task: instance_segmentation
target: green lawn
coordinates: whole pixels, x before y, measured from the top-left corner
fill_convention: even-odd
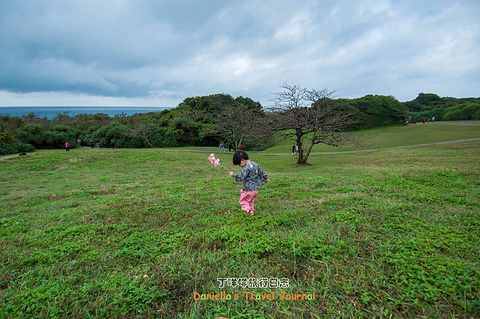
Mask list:
[[[359,150],[376,149],[410,146],[421,144],[460,140],[468,138],[480,138],[480,125],[453,125],[441,124],[441,122],[433,123],[389,127],[385,128],[376,128],[353,133],[367,137],[367,142],[370,146],[359,148],[355,148],[347,146],[343,147],[336,147],[320,144],[314,146],[313,152],[335,152]],[[291,139],[280,143],[264,151],[266,153],[291,153],[292,145],[295,140]]]
[[[180,149],[100,150],[82,149],[41,151],[37,154],[0,160],[0,318],[214,318],[218,316],[237,318],[474,318],[480,317],[480,165],[480,141],[464,143],[395,149],[386,148],[371,152],[312,155],[309,166],[297,167],[292,155],[274,156],[259,152],[251,156],[269,175],[271,182],[260,189],[255,217],[241,212],[238,201],[241,185],[207,161],[208,152],[213,151],[227,168],[240,172],[231,163],[231,154],[217,154],[216,148]],[[379,143],[395,147],[384,134],[421,144],[441,141],[443,137],[429,139],[416,131],[431,129],[426,125],[370,130]],[[289,283],[289,288],[266,288],[220,287],[217,278],[282,278]],[[459,139],[479,137],[478,129],[445,126],[440,133]],[[316,300],[280,300],[282,293],[306,295]],[[214,293],[222,294],[226,300],[194,300]],[[275,300],[256,300],[266,297],[273,292]]]

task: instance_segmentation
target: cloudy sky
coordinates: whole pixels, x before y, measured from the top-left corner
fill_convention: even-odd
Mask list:
[[[246,96],[267,105],[281,84],[297,84],[310,88],[336,90],[337,98],[357,98],[368,94],[391,95],[402,101],[412,100],[421,92],[458,97],[480,97],[480,0],[426,0],[205,0],[0,0],[0,106],[151,106],[174,107],[186,97],[223,93]]]

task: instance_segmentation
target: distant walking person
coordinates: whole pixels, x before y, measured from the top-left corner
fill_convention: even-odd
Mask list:
[[[70,145],[67,141],[65,144],[65,148],[67,152],[68,151],[70,150]]]
[[[295,153],[295,143],[293,143],[292,150],[292,155],[296,154]]]
[[[115,144],[115,143],[114,139],[111,139],[112,150],[113,148],[114,150]]]
[[[426,118],[424,116],[422,120],[423,124],[425,124],[426,120]]]

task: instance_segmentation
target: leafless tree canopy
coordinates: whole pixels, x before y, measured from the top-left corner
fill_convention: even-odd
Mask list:
[[[238,148],[241,143],[246,140],[255,145],[263,145],[263,147],[268,146],[273,132],[268,124],[268,117],[262,113],[256,112],[244,105],[237,105],[235,106],[227,106],[221,111],[217,128],[220,135],[224,137],[226,141],[233,142],[235,148]]]
[[[239,105],[237,106],[227,106],[223,108],[220,114],[218,128],[220,134],[226,137],[229,141],[233,141],[235,149],[239,146],[252,127],[252,118],[254,117],[253,112],[246,107],[247,106]]]
[[[314,145],[321,143],[338,147],[345,145],[359,146],[364,142],[359,138],[346,133],[356,122],[351,113],[346,113],[338,108],[335,101],[331,98],[334,92],[326,89],[320,90],[309,89],[301,87],[297,84],[292,86],[284,84],[281,92],[276,93],[272,100],[274,104],[270,109],[274,115],[272,126],[273,130],[279,134],[285,139],[295,137],[299,150],[297,164],[301,165],[306,163]]]
[[[159,129],[152,124],[142,124],[137,127],[130,132],[128,133],[123,134],[128,137],[138,137],[142,139],[151,147],[153,147],[153,146],[150,141],[150,137],[160,131],[159,130]]]

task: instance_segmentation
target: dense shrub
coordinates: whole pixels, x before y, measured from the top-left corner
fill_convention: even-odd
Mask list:
[[[139,137],[125,137],[121,138],[115,139],[115,147],[124,148],[140,148],[147,147],[144,143],[143,139]],[[107,144],[111,146],[111,143]]]
[[[158,132],[154,134],[150,137],[150,142],[154,147],[158,147],[162,148],[167,147],[175,147],[179,146],[179,145],[175,137],[175,132],[174,134],[173,130],[168,129],[163,132]]]
[[[130,127],[118,122],[114,122],[106,126],[101,128],[94,132],[92,137],[90,138],[94,140],[99,139],[101,147],[110,147],[112,138],[115,142],[115,147],[141,147],[142,143],[135,140],[133,141],[127,141],[126,134],[131,131]],[[141,145],[139,146],[133,146],[135,145]]]
[[[428,93],[420,93],[414,100],[410,101],[404,103],[408,111],[413,112],[418,112],[426,110],[432,110],[441,107],[444,103],[441,97],[436,94]]]
[[[16,149],[18,153],[23,153],[34,152],[36,149],[33,145],[24,143],[19,143],[21,144],[16,145]]]
[[[442,120],[447,121],[451,121],[468,120],[469,118],[468,113],[466,112],[461,108],[453,107],[453,108],[446,112],[447,113],[443,116]]]
[[[339,99],[338,101],[340,109],[347,111],[357,111],[355,116],[358,121],[357,128],[370,128],[380,126],[385,126],[405,123],[407,113],[404,105],[391,96],[368,95],[364,97],[356,99]]]
[[[11,145],[9,144],[4,143],[0,143],[0,155],[8,155],[17,153],[16,149]]]
[[[449,121],[468,120],[472,120],[479,119],[480,115],[479,110],[480,112],[480,102],[476,103],[468,103],[462,104],[449,108],[441,120]]]
[[[438,108],[431,110],[427,110],[419,112],[411,112],[410,115],[412,118],[412,122],[420,122],[424,118],[428,119],[429,118],[435,117],[436,122],[437,121],[442,120],[444,115],[448,110],[443,108]]]
[[[48,148],[64,148],[64,145],[67,141],[72,147],[76,147],[76,140],[80,133],[79,131],[70,127],[63,125],[54,125],[46,131],[44,135],[46,144]]]
[[[472,116],[472,120],[480,120],[480,108],[475,112],[474,112]]]
[[[480,119],[477,117],[479,116],[475,114],[479,114],[480,108],[480,102],[477,103],[472,103],[466,104],[463,108],[464,111],[468,114],[469,118],[469,120],[473,120]]]
[[[19,140],[23,143],[30,144],[37,148],[46,148],[47,146],[45,135],[46,130],[42,125],[38,124],[31,123],[25,125],[19,130],[18,135]]]
[[[9,144],[11,145],[15,143],[15,137],[12,133],[8,132],[0,132],[0,143]]]
[[[43,126],[39,124],[27,124],[19,130],[18,137],[21,143],[29,144],[36,148],[63,148],[65,143],[68,142],[74,148],[76,144],[76,140],[80,133],[78,130],[64,125],[54,125],[47,129]]]
[[[452,121],[459,120],[476,120],[480,119],[480,112],[477,113],[480,108],[480,98],[465,98],[439,97],[438,95],[430,93],[420,93],[416,99],[403,103],[409,112],[414,121],[420,121],[423,117],[428,118],[434,117],[438,120]]]

